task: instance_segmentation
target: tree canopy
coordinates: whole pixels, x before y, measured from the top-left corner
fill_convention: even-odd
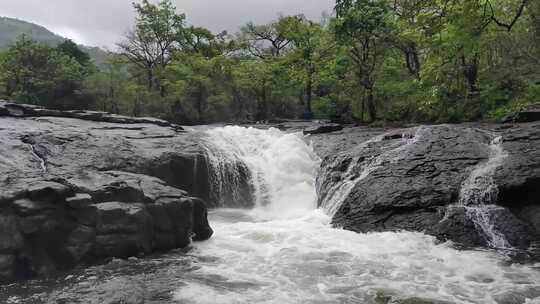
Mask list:
[[[187,124],[227,121],[249,121],[276,118],[326,118],[350,122],[383,124],[387,122],[453,122],[477,120],[496,120],[506,114],[540,101],[540,3],[530,0],[336,0],[334,15],[311,21],[303,15],[281,16],[266,24],[247,23],[234,35],[224,32],[214,33],[208,29],[187,24],[186,17],[167,0],[155,4],[143,0],[133,5],[137,15],[134,26],[118,44],[118,53],[113,53],[97,68],[88,55],[71,41],[64,41],[56,47],[46,46],[23,37],[0,55],[0,95],[18,101],[65,109],[74,108],[88,108],[132,115],[151,115]]]

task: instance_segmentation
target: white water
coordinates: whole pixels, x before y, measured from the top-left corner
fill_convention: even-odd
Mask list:
[[[179,303],[215,304],[226,303],[397,303],[406,299],[421,298],[432,301],[439,300],[455,303],[495,303],[500,295],[520,296],[524,301],[507,303],[522,303],[540,296],[540,273],[534,267],[508,264],[498,253],[483,251],[457,251],[448,244],[437,244],[434,238],[418,233],[382,233],[360,234],[331,228],[329,216],[316,208],[315,177],[319,162],[300,134],[287,134],[274,129],[268,131],[235,127],[227,127],[208,131],[215,146],[222,147],[219,162],[243,160],[251,170],[257,195],[257,206],[252,210],[223,209],[212,211],[209,218],[216,233],[211,240],[196,244],[191,254],[199,258],[198,270],[184,274],[182,281],[186,284],[175,292],[174,299]]]
[[[235,126],[229,126],[222,128],[218,128],[207,131],[208,140],[211,144],[208,150],[211,159],[217,168],[223,168],[214,179],[219,188],[224,188],[223,184],[231,181],[222,179],[228,164],[241,162],[246,165],[251,175],[251,182],[254,192],[255,210],[261,217],[270,218],[296,217],[316,207],[315,177],[319,167],[319,158],[305,142],[301,134],[288,134],[276,129],[262,130],[254,128],[246,128]],[[290,199],[294,197],[294,205]]]
[[[495,229],[490,215],[495,211],[501,208],[495,205],[499,192],[498,187],[494,181],[493,177],[497,168],[499,168],[508,155],[503,149],[501,137],[496,137],[489,145],[489,157],[488,161],[477,166],[472,172],[461,188],[458,206],[465,208],[468,216],[475,224],[484,233],[488,240],[489,245],[495,248],[509,248],[511,247],[504,235]]]

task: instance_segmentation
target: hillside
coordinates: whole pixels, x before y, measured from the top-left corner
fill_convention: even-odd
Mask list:
[[[62,42],[65,38],[54,33],[42,26],[32,23],[17,19],[5,17],[0,17],[0,49],[7,48],[20,36],[24,34],[39,42],[54,46]],[[80,47],[92,57],[97,65],[100,65],[108,55],[107,52],[97,47],[92,47],[80,45]]]

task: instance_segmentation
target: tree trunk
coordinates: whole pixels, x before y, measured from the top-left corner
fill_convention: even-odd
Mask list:
[[[536,43],[537,46],[540,46],[540,2],[536,1],[530,1],[528,5],[534,36]]]
[[[138,91],[135,99],[133,109],[133,113],[132,113],[134,117],[135,117],[139,116],[140,110],[140,96]]]
[[[361,113],[360,120],[363,124],[364,120],[365,104],[366,101],[364,100],[366,99],[364,95],[364,98],[362,98],[361,107]]]
[[[165,86],[161,85],[160,86],[160,97],[164,98],[165,96],[166,98],[166,91]]]
[[[197,105],[198,117],[199,123],[203,123],[204,122],[203,105],[203,93],[204,95],[203,89],[203,85],[200,83],[198,84],[199,90],[197,97]]]
[[[240,121],[242,118],[243,120],[242,113],[243,115],[242,111],[243,107],[241,103],[242,103],[240,94],[235,86],[233,86],[232,91],[233,98],[234,104],[234,112],[233,117],[235,121]]]
[[[308,113],[312,113],[312,99],[313,93],[312,95],[313,85],[313,72],[310,67],[310,71],[308,71],[308,76],[306,88],[306,96],[307,94],[306,111]]]
[[[469,86],[470,92],[474,93],[478,91],[477,85],[476,85],[478,77],[478,62],[477,55],[475,55],[473,60],[472,63],[467,63],[464,55],[463,57],[462,55],[463,74],[467,80]]]
[[[153,72],[152,68],[147,68],[147,81],[148,89],[151,90],[153,89]]]
[[[371,88],[367,88],[368,92],[367,103],[367,107],[370,120],[370,122],[372,122],[376,121],[377,117],[376,109],[374,101],[374,98],[373,87],[369,87]]]
[[[266,120],[267,118],[268,113],[267,94],[267,90],[266,81],[263,81],[260,99],[258,105],[258,111],[257,115],[256,120]]]
[[[405,56],[406,62],[407,67],[410,73],[418,79],[420,79],[420,68],[421,70],[420,62],[417,50],[416,45],[413,41],[405,46],[402,47]]]

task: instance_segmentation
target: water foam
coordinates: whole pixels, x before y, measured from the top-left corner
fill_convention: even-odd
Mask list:
[[[540,295],[540,273],[530,267],[503,263],[504,259],[495,252],[461,251],[452,248],[450,244],[437,244],[435,238],[419,233],[405,232],[397,233],[391,232],[362,234],[331,228],[329,217],[320,210],[312,211],[299,219],[261,221],[251,216],[244,210],[215,210],[209,215],[216,232],[215,236],[207,242],[197,244],[192,254],[204,260],[197,264],[200,268],[193,273],[186,274],[187,286],[178,289],[173,298],[180,303],[266,303],[271,304],[298,303],[396,303],[408,299],[411,304],[413,298],[425,299],[425,304],[443,300],[453,303],[495,303],[496,298],[509,294],[522,294],[531,299]]]
[[[250,176],[250,182],[253,189],[253,197],[256,208],[252,211],[264,217],[294,217],[316,208],[315,176],[319,166],[319,159],[311,147],[307,145],[301,133],[286,133],[274,128],[264,130],[234,126],[221,127],[206,131],[210,145],[208,152],[213,166],[218,169],[214,178],[218,190],[227,188],[223,185],[237,182],[222,177],[225,173],[235,169],[226,167],[233,163],[241,163],[247,166]]]
[[[460,189],[460,193],[458,207],[465,208],[467,215],[484,234],[487,238],[489,245],[495,248],[510,248],[510,245],[503,234],[495,229],[491,216],[494,212],[502,208],[495,205],[497,201],[499,191],[493,177],[496,171],[503,163],[508,156],[502,145],[503,142],[502,137],[495,137],[488,146],[489,150],[489,157],[488,161],[477,166],[471,173]]]
[[[257,204],[256,211],[229,209],[213,210],[209,217],[216,233],[210,241],[195,244],[191,255],[197,257],[197,269],[182,275],[182,286],[174,294],[174,300],[180,303],[216,304],[223,303],[265,303],[269,304],[308,303],[428,303],[440,301],[455,303],[496,303],[497,299],[518,295],[530,301],[540,296],[540,273],[532,267],[507,263],[504,257],[493,251],[458,251],[449,243],[439,244],[434,237],[412,232],[392,232],[360,234],[333,228],[330,223],[332,218],[322,210],[315,208],[315,187],[314,182],[318,160],[300,134],[287,134],[275,129],[262,130],[234,127],[227,127],[209,131],[209,135],[221,152],[219,161],[240,160],[246,164],[252,174]],[[380,165],[401,160],[408,144],[414,144],[414,138],[406,138],[370,162],[363,172],[368,175]]]

